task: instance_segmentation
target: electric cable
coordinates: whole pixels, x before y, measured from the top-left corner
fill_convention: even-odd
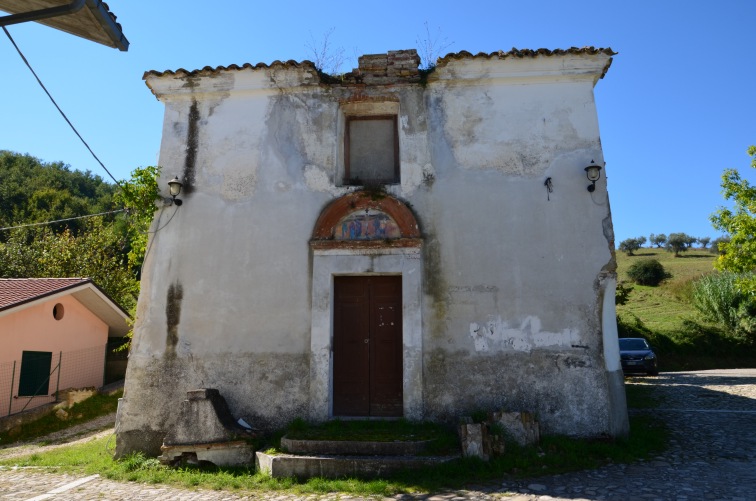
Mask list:
[[[121,187],[120,183],[111,173],[93,151],[62,110],[40,79],[14,40],[5,26],[3,26],[3,30],[22,59],[44,91],[62,116],[94,158],[116,184]]]
[[[120,209],[116,210],[105,212],[100,213],[74,217],[51,221],[25,224],[8,227],[0,228],[0,231],[3,231],[28,227],[48,225],[74,220],[82,219],[92,217],[102,216],[112,214],[124,212],[128,212],[128,209]]]

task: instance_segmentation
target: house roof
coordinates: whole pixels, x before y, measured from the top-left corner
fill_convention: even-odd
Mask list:
[[[130,317],[126,311],[112,299],[89,278],[23,278],[19,279],[0,279],[0,316],[8,314],[37,304],[43,301],[66,295],[71,295],[109,326],[109,336],[116,337],[125,335],[130,329],[128,322]]]
[[[83,4],[77,5],[69,0],[0,0],[0,10],[11,13],[11,16],[0,16],[0,27],[21,22],[34,21],[101,44],[124,51],[128,49],[129,43],[123,34],[121,25],[116,22],[116,17],[109,9],[108,5],[100,0],[82,0]],[[73,12],[59,12],[55,14],[47,12],[56,9],[68,9],[73,9]]]
[[[597,48],[591,46],[587,47],[551,50],[547,49],[518,49],[514,48],[508,51],[497,51],[489,53],[481,52],[475,54],[465,51],[447,54],[437,60],[437,66],[444,66],[451,61],[465,59],[494,59],[547,57],[571,55],[591,55],[602,54],[612,56],[618,54],[610,48]],[[145,79],[149,76],[163,77],[181,74],[187,76],[211,75],[226,71],[250,69],[289,68],[300,68],[315,69],[315,64],[308,59],[300,62],[289,60],[284,62],[277,60],[269,64],[263,63],[252,64],[248,63],[240,65],[219,66],[215,67],[207,66],[203,68],[189,71],[182,68],[174,71],[170,70],[161,71],[151,70],[145,72],[143,78]],[[608,69],[611,62],[611,57],[603,71],[602,78]]]

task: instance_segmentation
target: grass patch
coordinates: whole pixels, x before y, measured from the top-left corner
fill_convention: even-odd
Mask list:
[[[87,422],[95,418],[115,412],[117,408],[118,400],[122,395],[122,390],[110,395],[97,394],[84,401],[75,404],[65,411],[69,414],[68,420],[61,420],[54,414],[49,414],[35,421],[25,424],[18,429],[0,433],[0,444],[5,445],[28,441]]]
[[[658,406],[660,402],[654,395],[653,386],[650,384],[634,384],[630,382],[626,382],[625,387],[627,405],[628,409],[647,409],[659,407]]]
[[[299,418],[289,425],[286,434],[288,438],[296,440],[349,441],[392,442],[432,441],[426,448],[428,455],[441,455],[453,453],[459,451],[458,437],[456,431],[444,425],[428,422],[415,422],[403,419],[387,421],[351,420],[334,420],[319,424],[309,424]],[[277,444],[280,437],[276,436],[273,444]]]
[[[656,287],[634,285],[626,304],[617,306],[619,334],[624,337],[643,337],[649,341],[659,357],[660,370],[664,371],[756,367],[756,343],[734,337],[724,332],[717,326],[702,319],[692,304],[692,281],[714,272],[713,263],[717,256],[706,250],[690,249],[675,259],[674,254],[661,249],[642,248],[633,257],[617,251],[618,277],[620,281],[630,281],[626,271],[635,263],[641,260],[651,258],[658,260],[672,276]]]
[[[30,466],[50,468],[55,471],[84,474],[98,474],[112,480],[234,491],[241,493],[270,492],[280,491],[291,494],[322,494],[338,492],[356,496],[392,496],[402,493],[433,492],[445,488],[458,488],[477,483],[499,481],[505,478],[519,478],[553,474],[592,468],[612,462],[627,462],[648,457],[662,449],[666,441],[666,430],[658,422],[647,416],[631,417],[631,437],[625,440],[581,440],[563,437],[545,437],[539,447],[526,447],[508,446],[507,454],[488,462],[467,458],[432,468],[416,471],[405,471],[390,478],[373,480],[345,479],[332,480],[317,478],[301,481],[292,478],[275,479],[247,468],[187,467],[177,469],[164,466],[154,459],[136,453],[117,461],[112,459],[111,443],[106,438],[94,439],[84,443],[57,449],[41,454],[0,461],[3,466]]]

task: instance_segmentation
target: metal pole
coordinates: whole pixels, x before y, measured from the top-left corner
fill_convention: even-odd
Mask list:
[[[107,364],[108,352],[109,352],[108,348],[109,346],[107,340],[106,342],[105,349],[105,353],[103,365],[103,371],[102,386],[104,387],[106,383],[107,369]]]
[[[62,351],[60,351],[59,356],[58,373],[56,387],[55,398],[55,402],[58,402],[58,396],[60,379],[61,375],[62,363]]]
[[[15,374],[16,362],[14,359],[13,363],[13,367],[11,383],[10,388],[8,416],[12,415],[11,414],[13,399],[13,390],[15,382]]]

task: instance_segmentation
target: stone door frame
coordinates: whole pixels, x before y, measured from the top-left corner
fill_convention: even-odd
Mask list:
[[[416,220],[407,206],[400,201],[387,195],[378,199],[365,192],[355,192],[338,199],[324,209],[315,227],[310,244],[312,255],[310,387],[310,418],[316,421],[324,421],[333,418],[333,333],[334,277],[342,275],[400,275],[402,279],[403,412],[406,419],[419,420],[423,418],[422,276],[423,272],[422,242]],[[349,212],[366,208],[377,209],[391,216],[401,229],[401,238],[387,241],[333,241],[333,227]]]

